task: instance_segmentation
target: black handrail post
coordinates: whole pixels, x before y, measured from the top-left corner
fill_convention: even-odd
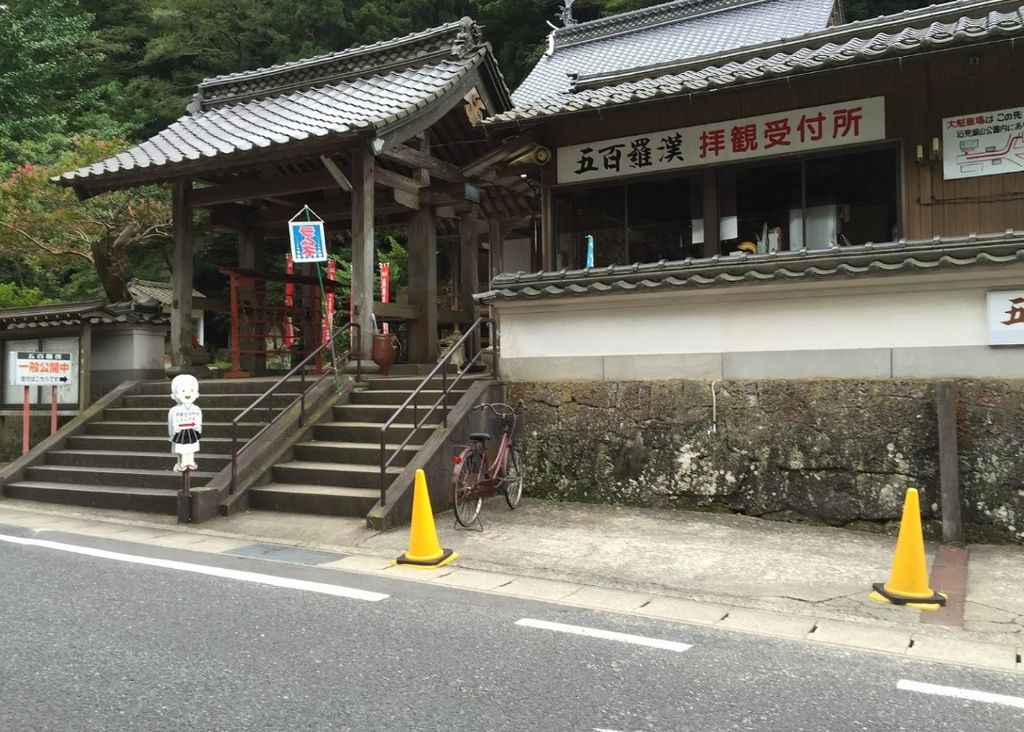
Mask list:
[[[231,483],[229,493],[233,494],[236,490],[237,474],[237,417],[235,421],[232,422],[232,450],[231,473]]]
[[[447,381],[447,365],[441,370],[442,380],[442,425],[444,428],[448,428],[447,419],[448,415],[447,402],[447,394],[448,390]]]
[[[381,506],[386,506],[386,489],[385,484],[386,464],[384,460],[384,456],[386,449],[386,426],[381,429],[380,445],[381,451],[380,482],[380,502]]]

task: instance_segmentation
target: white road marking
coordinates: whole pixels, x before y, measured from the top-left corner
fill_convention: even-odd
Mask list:
[[[551,622],[535,619],[525,618],[515,621],[517,625],[561,632],[589,637],[611,640],[679,652],[689,650],[692,646],[688,644],[660,639],[592,628]]]
[[[284,588],[367,601],[379,601],[390,597],[385,594],[329,584],[202,565],[139,556],[50,541],[0,535],[0,540],[11,543],[45,548],[100,558],[194,573]]]
[[[936,685],[913,681],[903,679],[896,684],[898,689],[936,695],[1015,707],[1024,709],[1024,698],[997,694],[969,689]]]

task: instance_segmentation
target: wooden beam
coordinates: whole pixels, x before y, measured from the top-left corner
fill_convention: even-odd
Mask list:
[[[418,194],[423,185],[414,179],[383,168],[375,168],[374,177],[374,181],[377,185],[402,191],[413,194]]]
[[[380,154],[381,158],[395,162],[414,168],[421,168],[427,170],[432,175],[449,182],[460,183],[466,180],[460,168],[447,162],[428,154],[404,145],[400,145],[394,148],[383,150]]]
[[[191,179],[181,179],[174,182],[172,193],[172,224],[174,245],[172,279],[171,336],[172,364],[182,372],[191,368],[192,350],[193,231],[192,208],[190,197],[192,192]]]
[[[395,201],[403,206],[413,210],[419,210],[420,204],[419,195],[416,193],[410,193],[397,188],[392,191]]]
[[[204,207],[244,200],[283,196],[333,187],[337,182],[327,170],[298,175],[255,179],[244,179],[220,185],[197,189],[192,192],[192,206]]]
[[[351,203],[343,198],[320,201],[312,204],[313,209],[325,222],[351,219],[354,213]],[[279,225],[285,223],[294,216],[301,206],[295,205],[289,206],[275,206],[264,209],[249,218],[252,223],[265,227]],[[397,203],[382,203],[370,212],[380,216],[408,211],[408,207]]]
[[[350,193],[353,191],[353,186],[345,174],[333,160],[325,155],[320,155],[321,162],[338,185],[344,191]]]
[[[459,247],[460,257],[460,278],[459,285],[461,309],[470,312],[471,318],[476,319],[478,308],[472,297],[479,289],[478,255],[479,243],[477,220],[474,212],[466,212],[460,214],[458,222],[460,239]],[[480,335],[478,330],[470,339],[469,345],[470,355],[474,354],[480,349]]]
[[[533,138],[532,134],[528,132],[509,140],[499,147],[486,153],[462,168],[463,175],[470,178],[480,176],[498,166],[503,165],[507,162],[527,152],[536,145]]]

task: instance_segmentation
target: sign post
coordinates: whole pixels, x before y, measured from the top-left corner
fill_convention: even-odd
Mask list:
[[[10,384],[16,386],[23,385],[23,425],[22,438],[23,455],[30,450],[30,421],[31,411],[30,407],[31,387],[51,385],[51,403],[50,407],[51,435],[57,430],[57,389],[59,385],[70,383],[73,377],[72,368],[72,355],[68,353],[40,352],[12,352],[10,356],[9,366]]]
[[[381,302],[385,303],[389,302],[390,296],[390,264],[382,261],[379,265],[381,288]],[[386,334],[389,333],[389,323],[383,322],[381,326],[381,332]]]

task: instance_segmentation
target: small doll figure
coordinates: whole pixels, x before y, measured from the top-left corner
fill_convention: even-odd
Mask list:
[[[171,381],[171,396],[177,404],[168,411],[169,438],[172,444],[172,452],[179,455],[179,459],[173,469],[177,472],[198,469],[193,457],[199,449],[199,441],[202,430],[202,411],[194,402],[199,396],[197,379],[192,375],[180,374]]]

